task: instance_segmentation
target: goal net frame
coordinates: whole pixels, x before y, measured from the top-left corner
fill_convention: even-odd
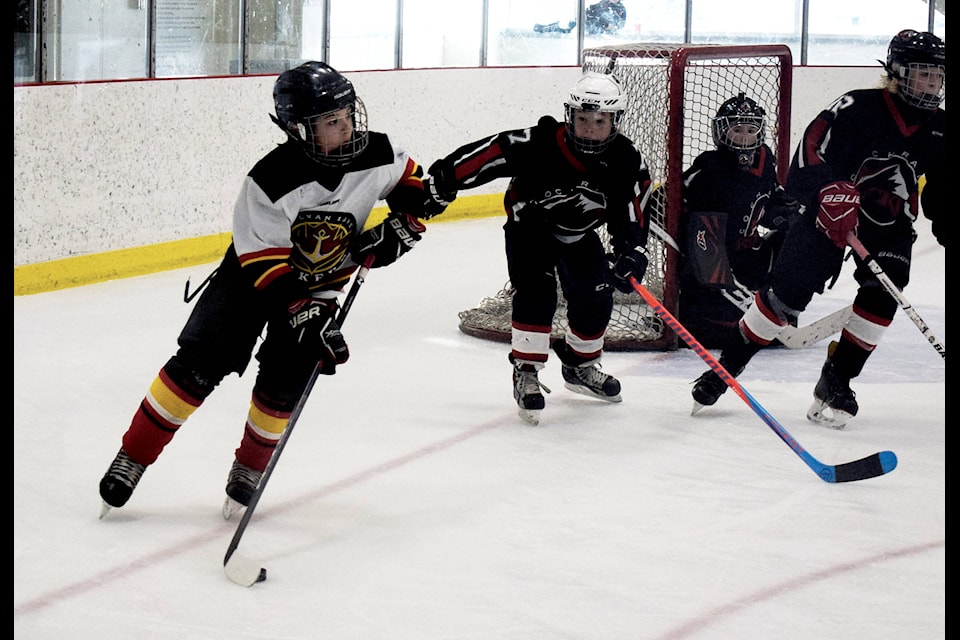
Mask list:
[[[767,116],[765,141],[776,155],[778,180],[783,184],[789,164],[792,85],[792,56],[788,46],[777,44],[739,45],[648,43],[635,43],[584,49],[582,70],[616,74],[628,95],[628,107],[619,132],[631,139],[646,159],[653,183],[644,198],[644,212],[650,222],[651,230],[646,248],[649,264],[643,283],[675,317],[679,298],[678,275],[680,247],[676,246],[682,202],[682,173],[701,152],[715,148],[712,133],[712,119],[721,104],[742,91],[765,109]],[[675,350],[680,345],[676,335],[636,293],[614,292],[614,309],[605,339],[605,351]],[[478,307],[459,312],[460,330],[471,336],[508,343],[511,338],[510,320],[513,291],[508,281],[499,292],[482,300]],[[558,305],[553,322],[551,340],[560,340],[567,331],[566,303],[558,286]],[[597,231],[609,249],[609,238],[603,226]]]

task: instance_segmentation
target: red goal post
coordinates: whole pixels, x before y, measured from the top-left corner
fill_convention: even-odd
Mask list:
[[[645,212],[653,228],[646,248],[650,261],[643,283],[674,316],[678,313],[678,251],[671,246],[677,236],[681,201],[681,175],[699,153],[714,148],[711,120],[722,103],[742,91],[765,109],[767,115],[766,142],[777,156],[779,177],[782,183],[789,165],[792,74],[792,55],[787,45],[739,45],[637,43],[584,49],[583,69],[616,74],[630,99],[621,132],[633,141],[646,158],[654,184],[646,200]],[[615,293],[613,314],[605,337],[606,350],[672,350],[678,347],[677,337],[636,293]],[[468,335],[509,343],[512,290],[508,281],[498,293],[482,300],[477,308],[460,311],[460,329]],[[553,321],[552,339],[558,339],[567,331],[565,302],[558,288],[559,305]],[[599,235],[609,244],[604,228]]]

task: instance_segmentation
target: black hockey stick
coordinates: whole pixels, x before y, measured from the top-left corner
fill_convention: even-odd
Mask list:
[[[266,569],[260,566],[258,562],[236,552],[240,541],[287,442],[301,414],[305,404],[320,374],[319,364],[312,373],[304,390],[291,413],[284,431],[279,440],[256,489],[238,525],[224,557],[224,569],[228,578],[238,584],[249,587],[266,579]],[[338,322],[341,326],[368,274],[372,260],[372,255],[357,271],[352,286],[344,300],[339,313]]]
[[[631,277],[631,284],[656,313],[693,351],[699,355],[722,380],[757,413],[770,428],[825,482],[836,483],[855,481],[876,477],[893,471],[897,465],[897,456],[891,451],[882,451],[858,460],[836,465],[828,465],[819,461],[803,448],[776,419],[759,404],[739,383],[677,320],[636,278]]]
[[[852,231],[847,234],[847,242],[909,317],[936,351],[945,359],[945,346],[933,334],[927,325],[907,300],[900,289],[889,278],[866,248]]]

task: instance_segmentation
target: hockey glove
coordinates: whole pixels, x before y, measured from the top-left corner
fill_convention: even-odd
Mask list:
[[[455,200],[457,194],[439,190],[436,184],[436,179],[432,177],[428,177],[423,180],[425,200],[424,207],[425,215],[425,219],[431,218],[444,212],[449,205]]]
[[[777,186],[771,193],[764,206],[764,208],[759,220],[759,225],[771,230],[786,231],[800,215],[802,210],[802,205],[785,191],[783,187]]]
[[[320,362],[320,372],[326,375],[335,374],[335,365],[345,363],[349,357],[349,350],[334,315],[336,307],[333,303],[311,298],[295,300],[288,308],[290,326],[298,343]]]
[[[455,199],[457,195],[456,186],[452,164],[445,160],[436,160],[428,170],[429,176],[423,181],[425,198],[425,214],[428,219],[443,212]]]
[[[856,235],[859,223],[860,195],[855,185],[848,181],[838,181],[826,184],[819,192],[819,205],[815,224],[817,228],[826,235],[838,248],[843,249],[847,246],[846,236],[850,231]]]
[[[629,281],[631,276],[637,279],[638,282],[642,280],[648,265],[648,259],[644,254],[636,250],[627,250],[615,258],[612,273],[612,284],[618,290],[624,293],[629,293],[634,291],[633,284]]]
[[[411,250],[420,239],[426,228],[421,221],[411,215],[391,212],[382,223],[362,233],[355,242],[352,251],[352,257],[355,262],[362,264],[370,254],[374,256],[372,267],[376,268],[389,265],[396,261],[399,257]]]

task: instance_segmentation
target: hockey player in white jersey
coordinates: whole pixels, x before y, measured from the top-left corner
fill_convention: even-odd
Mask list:
[[[233,213],[233,240],[178,337],[179,349],[162,367],[133,416],[120,449],[99,484],[104,514],[127,503],[147,467],[154,463],[173,436],[229,373],[243,374],[265,327],[264,339],[255,353],[259,364],[241,440],[229,469],[223,513],[226,518],[248,505],[292,412],[318,362],[323,374],[331,374],[350,357],[347,344],[336,321],[337,297],[358,267],[372,256],[372,268],[389,265],[415,245],[425,230],[422,167],[383,133],[368,131],[366,108],[348,79],[325,63],[310,61],[280,74],[274,85],[275,123],[287,134],[287,140],[259,159],[244,180]],[[385,221],[364,231],[372,210],[379,201],[385,201],[390,211]]]

